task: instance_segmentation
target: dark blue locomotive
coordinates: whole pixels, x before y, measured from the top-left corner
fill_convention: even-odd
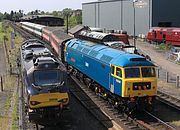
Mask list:
[[[66,79],[67,81],[67,74],[65,66],[60,62],[58,62],[50,52],[40,41],[32,39],[24,42],[21,47],[21,66],[22,78],[24,86],[25,103],[27,104],[27,109],[29,116],[29,120],[32,121],[37,121],[42,118],[47,116],[50,120],[52,116],[54,118],[60,116],[62,111],[64,107],[66,107],[69,102],[69,100],[67,84]]]

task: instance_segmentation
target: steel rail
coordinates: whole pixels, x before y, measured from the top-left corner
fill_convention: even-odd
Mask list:
[[[170,130],[176,130],[176,128],[175,128],[162,120],[155,116],[149,112],[145,110],[144,110],[147,114],[156,119],[157,121]]]

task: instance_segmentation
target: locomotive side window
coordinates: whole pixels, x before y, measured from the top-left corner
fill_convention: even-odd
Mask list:
[[[116,70],[116,76],[120,77],[121,79],[122,77],[122,72],[121,68],[117,67]]]
[[[115,66],[111,66],[111,74],[113,74],[114,76]]]

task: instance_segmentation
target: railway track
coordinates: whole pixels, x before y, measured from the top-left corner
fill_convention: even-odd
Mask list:
[[[158,95],[157,99],[162,102],[169,105],[170,106],[174,107],[175,108],[180,111],[180,99],[178,99],[166,93],[159,91],[158,90]]]
[[[155,119],[157,123],[151,124],[154,128],[153,127],[154,130],[158,129],[163,130],[176,130],[176,128],[172,126],[164,121],[163,121],[151,113],[147,111],[144,112],[146,113],[153,118],[154,118],[154,121]]]
[[[74,77],[72,77],[75,82],[77,83],[90,99],[85,98],[85,96],[81,95],[79,91],[78,93],[79,90],[78,90],[71,88],[71,91],[74,96],[87,108],[89,112],[93,113],[99,122],[102,122],[105,127],[107,128],[111,127],[113,129],[131,129],[135,130],[148,129],[153,130],[158,129],[162,129],[166,130],[166,129],[170,130],[174,130],[175,128],[167,123],[161,120],[157,117],[150,113],[148,113],[146,112],[148,116],[148,119],[151,115],[151,119],[153,118],[155,119],[153,119],[155,123],[149,123],[143,120],[135,119],[130,118],[130,117],[123,113],[121,113],[117,110],[113,108],[113,106],[106,101],[103,100],[93,92],[80,82]],[[161,101],[173,107],[178,108],[179,108],[179,100],[166,94],[161,92],[158,93],[159,98],[157,99],[163,99]],[[26,39],[33,39],[36,37],[27,32],[12,24],[10,25],[21,34]],[[103,111],[106,116],[104,117],[101,115],[97,115],[100,113],[96,112],[98,110],[99,112],[99,110]],[[96,104],[91,103],[90,105],[90,100],[91,100]],[[38,126],[32,126],[35,128]],[[169,103],[166,102],[169,101]]]
[[[176,130],[176,127],[173,126],[160,119],[160,118],[147,111],[139,112],[142,114],[140,115],[133,115],[133,118],[130,117],[124,113],[122,113],[115,109],[109,102],[102,100],[102,98],[96,95],[95,92],[94,92],[87,88],[87,86],[86,86],[73,76],[72,77],[72,78],[80,87],[90,98],[97,106],[95,106],[102,110],[105,114],[106,115],[118,126],[121,126],[122,129],[129,130],[147,130],[145,129],[152,130]],[[85,101],[86,103],[86,100]]]
[[[37,39],[35,36],[20,28],[15,24],[11,22],[8,22],[9,25],[16,31],[20,34],[21,34],[21,35],[25,40],[32,39]]]

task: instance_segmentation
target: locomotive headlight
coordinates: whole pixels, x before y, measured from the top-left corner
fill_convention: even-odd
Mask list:
[[[63,103],[66,103],[68,100],[69,99],[65,98],[63,99]]]
[[[30,104],[34,106],[40,104],[40,102],[34,101],[30,101]]]
[[[31,90],[28,89],[27,92],[28,90],[28,94],[31,94]]]
[[[65,98],[58,101],[59,102],[66,103],[68,100],[68,98]]]

